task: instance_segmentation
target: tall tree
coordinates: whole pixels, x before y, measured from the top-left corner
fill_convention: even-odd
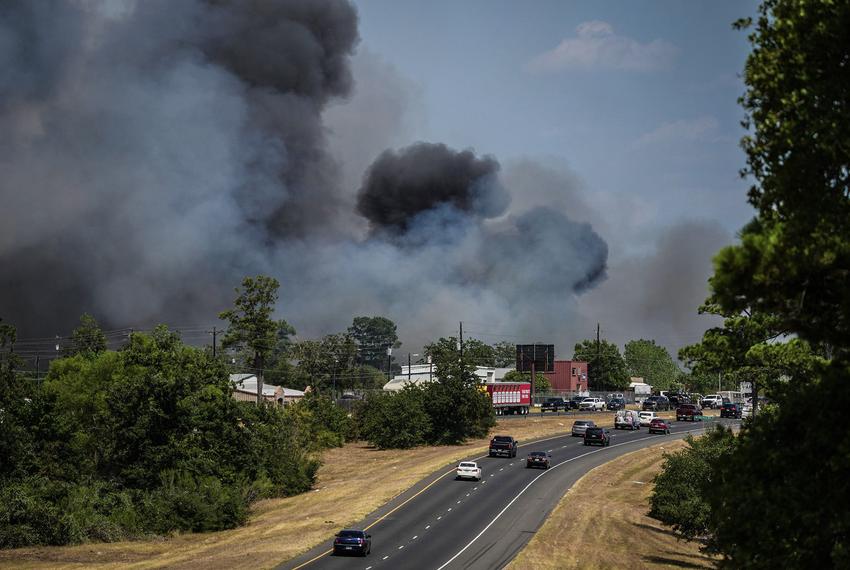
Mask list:
[[[106,336],[100,328],[95,318],[86,312],[80,319],[80,325],[72,332],[71,345],[71,354],[95,355],[105,351],[107,348],[107,343]]]
[[[644,377],[644,381],[658,390],[667,390],[678,381],[678,377],[681,372],[679,368],[673,360],[666,348],[659,345],[653,340],[640,339],[629,341],[624,348],[624,356],[629,376]]]
[[[271,318],[278,296],[279,281],[271,277],[260,275],[256,277],[247,277],[243,279],[242,288],[236,288],[237,297],[234,303],[234,308],[221,312],[218,318],[228,321],[230,325],[222,343],[225,348],[233,348],[237,350],[246,350],[250,352],[253,370],[257,377],[257,404],[262,403],[263,373],[267,359],[274,349],[278,340],[277,334],[279,329],[278,323]]]
[[[511,367],[516,365],[516,344],[505,341],[500,341],[493,345],[494,361],[494,366],[499,367]]]
[[[603,338],[598,342],[594,339],[586,339],[575,345],[573,360],[584,361],[588,362],[588,385],[590,390],[598,391],[611,390],[621,390],[627,388],[629,384],[629,378],[624,360],[617,346]]]
[[[348,329],[348,333],[352,336],[358,347],[358,363],[371,366],[380,369],[387,370],[388,360],[391,364],[394,357],[387,358],[387,350],[391,348],[398,348],[402,345],[398,340],[396,324],[388,318],[380,316],[369,317],[365,316],[354,317],[352,324]]]

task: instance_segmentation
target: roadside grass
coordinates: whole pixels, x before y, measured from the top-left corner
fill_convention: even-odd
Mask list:
[[[328,539],[339,529],[353,524],[434,471],[471,455],[485,453],[489,439],[477,439],[460,446],[426,447],[409,450],[376,450],[361,442],[326,451],[314,490],[298,496],[257,502],[248,525],[231,530],[208,533],[181,534],[157,539],[108,543],[94,543],[65,547],[46,547],[0,550],[0,568],[30,569],[123,568],[140,569],[159,568],[212,569],[269,568],[293,558]],[[544,417],[500,418],[491,434],[511,434],[522,443],[535,439],[567,434],[575,419],[594,419],[601,426],[612,426],[613,413],[590,413],[578,415],[548,415]]]
[[[508,566],[509,570],[539,569],[636,568],[714,568],[717,559],[699,552],[699,544],[682,540],[669,528],[648,516],[648,498],[652,490],[652,479],[660,470],[664,452],[676,451],[686,446],[683,440],[673,440],[627,454],[594,469],[581,478],[564,497],[529,543]]]

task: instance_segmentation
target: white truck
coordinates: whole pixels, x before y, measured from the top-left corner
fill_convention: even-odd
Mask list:
[[[701,401],[700,404],[702,408],[709,408],[713,409],[721,407],[723,403],[723,397],[719,394],[706,395]]]

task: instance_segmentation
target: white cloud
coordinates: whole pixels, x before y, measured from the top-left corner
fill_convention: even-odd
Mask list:
[[[649,43],[643,43],[628,37],[616,35],[610,24],[600,21],[589,21],[579,25],[576,30],[576,37],[566,38],[556,47],[533,58],[527,65],[528,70],[536,72],[554,72],[566,69],[607,69],[643,72],[662,70],[670,67],[679,51],[673,44],[657,38]]]
[[[692,120],[685,119],[664,123],[655,129],[639,137],[634,144],[635,149],[653,145],[674,142],[714,141],[722,140],[717,133],[719,125],[717,119],[711,116],[702,116]]]

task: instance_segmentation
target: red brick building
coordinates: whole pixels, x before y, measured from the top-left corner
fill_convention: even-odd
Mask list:
[[[587,391],[588,382],[587,375],[587,362],[566,360],[555,360],[554,365],[554,372],[544,374],[550,380],[552,391],[561,391],[582,392]]]

